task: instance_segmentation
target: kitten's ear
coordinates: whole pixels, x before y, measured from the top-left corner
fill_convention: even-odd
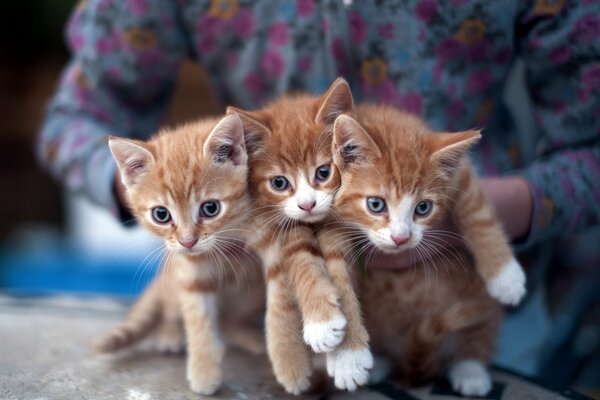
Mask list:
[[[358,163],[372,162],[381,157],[381,151],[375,142],[360,124],[352,117],[345,115],[341,115],[334,121],[334,136],[332,146],[334,162],[340,169],[344,169],[348,164],[354,163]]]
[[[319,99],[319,107],[315,119],[316,123],[322,123],[328,125],[332,124],[337,117],[345,113],[352,113],[354,108],[354,102],[350,88],[346,80],[340,77],[335,80],[329,88]]]
[[[458,166],[461,160],[468,150],[472,146],[480,140],[481,136],[480,130],[470,130],[457,133],[443,133],[431,134],[429,137],[429,146],[431,154],[431,160],[439,164],[445,170],[450,173]]]
[[[265,137],[269,136],[271,133],[270,129],[264,124],[262,116],[259,112],[246,111],[231,106],[227,108],[227,115],[233,114],[237,114],[242,122],[246,147],[249,154],[255,154],[261,147],[261,145]]]
[[[244,133],[241,119],[237,114],[233,113],[224,117],[213,129],[206,141],[203,148],[204,156],[212,158],[215,162],[220,163],[232,162],[235,166],[247,164],[247,154],[244,139]]]
[[[117,164],[121,177],[122,182],[126,188],[136,184],[143,175],[148,172],[155,161],[154,154],[148,149],[148,145],[143,142],[110,136],[108,142],[112,154]]]

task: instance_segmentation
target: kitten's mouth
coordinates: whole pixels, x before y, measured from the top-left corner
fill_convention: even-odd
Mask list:
[[[171,249],[175,252],[183,255],[190,256],[198,256],[203,254],[206,253],[206,249],[190,249],[178,247]]]
[[[376,247],[379,250],[383,253],[393,255],[397,255],[403,253],[408,252],[412,250],[419,244],[414,241],[410,241],[403,244],[399,245],[383,243],[373,243]]]
[[[326,212],[309,212],[299,218],[297,218],[301,221],[311,223],[317,222],[323,219],[324,219],[327,214]]]

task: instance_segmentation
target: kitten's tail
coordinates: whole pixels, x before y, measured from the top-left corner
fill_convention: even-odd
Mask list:
[[[161,297],[155,280],[150,287],[146,289],[139,299],[134,303],[129,313],[121,323],[110,331],[101,336],[96,338],[92,343],[93,349],[99,353],[112,353],[122,349],[138,342],[147,336],[153,329],[159,321],[161,317]]]

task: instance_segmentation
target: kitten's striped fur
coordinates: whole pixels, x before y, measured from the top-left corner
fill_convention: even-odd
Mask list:
[[[346,321],[339,307],[339,298],[336,287],[331,283],[311,224],[327,216],[336,189],[339,185],[339,177],[333,168],[331,176],[322,181],[314,181],[315,171],[319,166],[331,164],[331,128],[336,116],[351,110],[353,105],[347,84],[340,79],[322,97],[302,96],[285,97],[257,112],[228,109],[229,114],[242,116],[245,133],[245,142],[250,156],[250,193],[253,200],[252,209],[245,210],[247,217],[244,224],[245,238],[262,259],[267,285],[267,309],[266,324],[268,351],[277,380],[291,393],[299,393],[308,387],[311,370],[309,355],[305,346],[305,341],[317,352],[330,351],[343,340]],[[105,344],[96,346],[99,350],[112,351],[125,346],[142,337],[145,329],[152,327],[153,318],[141,318],[144,310],[153,311],[146,304],[155,305],[151,293],[146,293],[134,307],[130,315],[121,326],[100,340]],[[285,176],[290,182],[289,190],[281,191],[272,190],[271,179],[276,176]],[[204,285],[204,279],[193,279],[187,288],[205,292],[213,292],[213,284]],[[305,199],[315,200],[314,208],[308,211],[298,208]],[[183,302],[184,313],[190,306]],[[195,325],[185,326],[188,333]],[[179,170],[179,174],[185,174],[186,170]],[[301,334],[304,329],[304,341]]]
[[[188,355],[187,376],[191,389],[197,393],[210,394],[215,392],[222,380],[221,364],[224,351],[217,325],[217,294],[220,264],[218,259],[245,236],[239,227],[247,224],[251,202],[247,191],[248,167],[242,124],[238,116],[234,114],[219,120],[209,119],[161,133],[148,142],[111,138],[109,144],[118,166],[131,210],[145,228],[163,238],[168,252],[165,272],[171,272],[173,281],[157,279],[136,304],[122,325],[94,343],[99,351],[113,351],[141,338],[160,317],[164,323],[160,326],[161,331],[170,330],[168,337],[180,334],[178,315],[182,316],[186,334]],[[218,205],[218,210],[214,215],[203,208],[209,203]],[[173,306],[174,296],[178,304]]]
[[[335,121],[333,147],[334,159],[341,172],[342,183],[333,206],[339,222],[324,227],[320,234],[321,244],[326,258],[341,258],[340,249],[357,242],[401,257],[403,250],[414,248],[423,257],[407,270],[369,270],[360,285],[363,306],[374,349],[389,358],[409,383],[420,383],[449,367],[449,377],[455,389],[466,395],[483,395],[491,389],[490,381],[484,366],[491,356],[501,311],[486,289],[484,280],[493,281],[508,263],[515,262],[507,241],[485,198],[465,155],[467,150],[481,136],[477,131],[449,134],[435,134],[418,118],[388,107],[364,105],[357,108],[355,117],[341,116]],[[444,229],[448,223],[455,225],[464,237],[464,244],[451,246],[447,242],[450,235],[459,236]],[[432,201],[433,206],[427,214],[420,215],[414,210],[422,200]],[[386,207],[369,209],[368,197],[384,199]],[[398,232],[404,236],[402,240],[392,240]],[[331,256],[326,248],[334,249]],[[345,313],[350,322],[353,316]],[[524,282],[511,282],[518,286]]]

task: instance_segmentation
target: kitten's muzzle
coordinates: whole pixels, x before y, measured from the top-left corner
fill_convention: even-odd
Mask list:
[[[188,238],[180,239],[179,242],[182,246],[188,249],[192,249],[194,246],[198,241],[198,237],[194,237],[196,238]]]
[[[394,242],[396,246],[400,246],[408,242],[409,241],[411,236],[406,234],[401,234],[397,235],[395,234],[391,234],[391,238],[393,242]]]
[[[307,202],[299,203],[298,206],[301,209],[307,212],[310,212],[316,205],[316,201],[311,201],[313,202]]]

